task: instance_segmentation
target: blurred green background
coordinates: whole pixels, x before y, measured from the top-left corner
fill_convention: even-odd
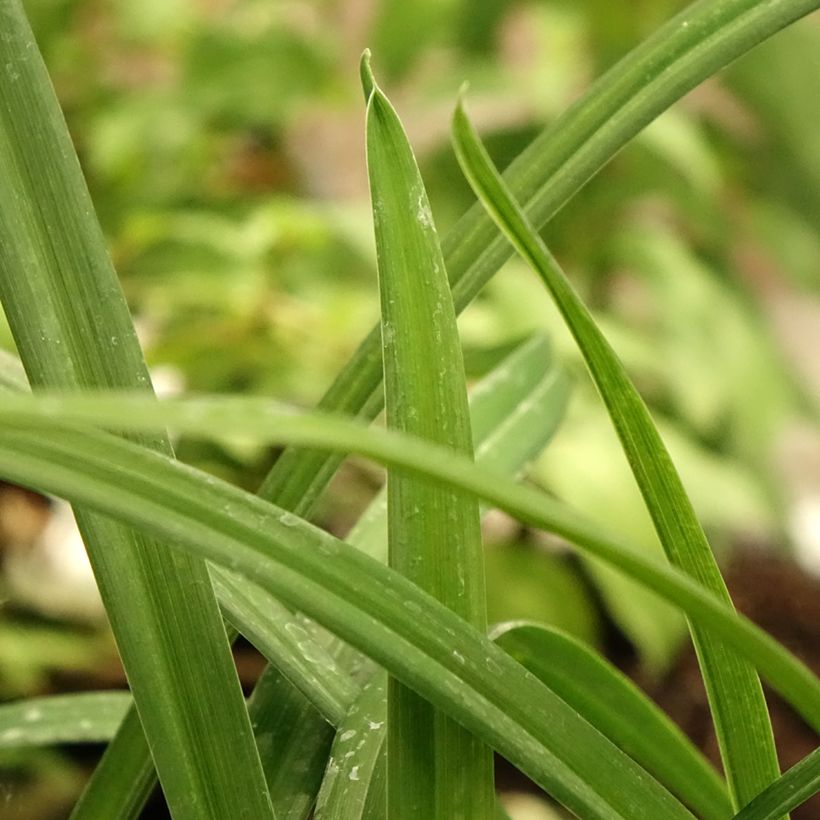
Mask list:
[[[363,107],[357,69],[360,52],[369,45],[377,74],[400,112],[419,159],[442,234],[473,201],[448,145],[449,118],[460,85],[469,80],[469,108],[501,167],[612,63],[685,4],[676,0],[416,0],[142,0],[26,0],[27,7],[62,104],[159,389],[268,394],[306,406],[315,403],[376,318],[378,301],[363,147]],[[570,203],[546,229],[545,237],[603,325],[653,409],[716,548],[728,562],[734,549],[758,548],[796,554],[805,567],[820,572],[820,444],[815,423],[820,374],[820,19],[814,14],[700,87],[646,130]],[[460,319],[470,370],[477,377],[505,346],[533,330],[546,330],[575,379],[565,423],[528,477],[650,551],[658,546],[609,424],[541,284],[519,263],[511,260]],[[63,606],[49,605],[66,578],[42,552],[44,539],[60,545],[71,525],[46,537],[53,513],[35,499],[6,487],[0,499],[5,616],[0,626],[0,697],[121,684],[114,650],[81,578]],[[559,546],[495,514],[486,527],[491,618],[529,617],[555,623],[596,645],[609,646],[614,631],[627,641],[646,680],[663,675],[678,649],[684,626],[674,613],[606,570],[580,562]],[[3,817],[59,817],[94,756],[36,753],[7,760]],[[227,440],[218,445],[179,441],[180,457],[253,489],[276,454],[242,440]],[[320,510],[323,524],[343,534],[381,481],[379,470],[357,463],[345,468]],[[0,344],[14,348],[4,324]]]

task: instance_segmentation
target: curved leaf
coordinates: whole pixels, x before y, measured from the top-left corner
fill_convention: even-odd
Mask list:
[[[548,126],[505,170],[505,180],[535,226],[543,226],[581,187],[614,157],[644,127],[703,80],[790,23],[820,7],[820,0],[777,0],[763,4],[758,0],[697,0],[666,23],[655,34],[620,60],[560,117]],[[463,309],[510,256],[510,247],[479,205],[473,207],[443,239],[442,248],[457,313]],[[342,460],[342,455],[293,449],[284,452],[265,481],[260,494],[301,515],[310,511]],[[379,327],[372,329],[320,402],[319,409],[372,419],[381,411],[383,399],[379,386],[382,376]]]
[[[484,499],[527,524],[558,535],[649,588],[726,641],[758,668],[767,680],[816,730],[820,731],[820,682],[814,674],[777,642],[680,571],[649,559],[620,543],[540,490],[517,484],[440,447],[393,432],[371,430],[359,423],[318,413],[301,413],[265,399],[235,399],[218,397],[152,402],[138,396],[113,398],[110,394],[71,396],[60,394],[45,398],[7,395],[0,405],[0,418],[9,430],[0,429],[0,443],[18,423],[27,442],[39,428],[52,429],[54,417],[96,423],[111,428],[148,429],[169,424],[192,435],[212,437],[233,431],[275,442],[354,453],[446,483]],[[83,442],[94,441],[105,448],[122,447],[108,436],[64,429],[62,439],[75,452],[83,452]],[[4,469],[7,473],[17,468],[10,456]]]
[[[643,401],[618,358],[524,212],[507,189],[460,104],[453,120],[453,141],[462,170],[481,201],[525,261],[537,272],[546,286],[578,346],[610,416],[667,557],[728,605],[732,603],[715,559],[677,471]],[[769,717],[760,682],[753,667],[710,634],[692,624],[691,632],[705,684],[724,765],[734,805],[742,805],[780,775]]]
[[[491,638],[558,694],[580,714],[675,793],[705,820],[730,817],[732,809],[725,785],[712,766],[662,711],[623,674],[579,641],[557,630],[536,624],[513,622],[498,625],[489,632]]]
[[[349,642],[497,750],[573,811],[587,818],[628,818],[689,817],[688,813],[665,789],[487,638],[406,579],[294,516],[229,485],[136,445],[105,434],[89,434],[39,423],[34,432],[7,419],[0,432],[0,474],[25,485],[39,487],[89,505],[170,539],[194,553],[241,574]]]

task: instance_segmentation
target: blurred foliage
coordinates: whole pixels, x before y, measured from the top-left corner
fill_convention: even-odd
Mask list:
[[[276,0],[26,0],[151,363],[167,389],[266,393],[304,404],[315,402],[377,316],[375,269],[363,157],[363,108],[357,72],[358,54],[367,45],[416,147],[439,227],[444,231],[472,202],[448,145],[449,118],[458,87],[470,80],[470,108],[501,166],[608,66],[685,4],[679,0],[520,0]],[[655,122],[572,201],[544,231],[553,250],[584,294],[658,417],[704,522],[720,548],[739,540],[781,541],[787,499],[771,462],[778,436],[787,420],[805,413],[808,388],[796,380],[773,329],[772,312],[782,297],[815,298],[820,288],[820,21],[815,14],[736,63]],[[507,344],[533,329],[547,329],[578,374],[576,394],[563,430],[532,471],[532,477],[606,525],[652,550],[656,541],[603,413],[542,286],[514,260],[491,283],[460,320],[471,369],[478,375]],[[492,617],[529,617],[552,621],[593,642],[600,631],[598,608],[576,568],[538,549],[498,550],[489,554]],[[656,672],[669,661],[681,631],[678,617],[599,566],[587,566],[609,612]],[[183,441],[182,456],[251,487],[273,455],[241,442],[220,448]],[[352,483],[335,504],[361,506],[373,489],[368,473],[347,472]],[[6,636],[0,643],[0,669],[29,671]],[[329,502],[326,518],[347,520]]]

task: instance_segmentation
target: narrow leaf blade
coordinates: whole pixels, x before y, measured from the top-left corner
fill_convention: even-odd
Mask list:
[[[762,4],[757,0],[697,0],[679,13],[603,75],[580,99],[541,133],[505,170],[505,179],[535,225],[542,227],[647,124],[709,76],[787,25],[820,7],[820,0],[800,0]],[[457,312],[463,310],[510,256],[509,246],[481,207],[476,204],[443,239],[442,246]],[[308,515],[344,456],[290,447],[281,455],[264,483],[261,494],[302,515]],[[379,388],[382,376],[380,328],[373,328],[318,404],[320,410],[373,419],[382,408],[383,396]]]
[[[367,155],[379,271],[387,426],[472,454],[472,442],[463,361],[446,271],[422,179],[397,114],[369,75],[371,91],[367,109]],[[388,700],[388,796],[390,817],[470,818],[490,820],[494,809],[493,766],[491,750],[400,683],[390,680]],[[486,629],[483,558],[477,499],[422,480],[388,471],[388,536],[390,565],[479,629]],[[362,73],[369,78],[368,58],[365,54]]]
[[[385,797],[386,773],[384,766],[387,729],[387,682],[385,674],[380,671],[363,689],[360,696],[339,725],[317,804],[315,815],[316,820],[380,820],[388,816]]]
[[[229,433],[258,436],[262,440],[341,452],[351,452],[448,484],[478,497],[530,525],[555,534],[620,571],[684,611],[691,618],[706,627],[756,665],[767,680],[816,730],[820,731],[820,679],[776,641],[680,571],[650,559],[617,540],[543,492],[517,484],[454,453],[424,441],[381,430],[371,430],[361,424],[318,413],[305,413],[262,399],[234,399],[221,397],[153,402],[139,396],[116,397],[103,393],[97,395],[33,397],[8,395],[0,405],[0,418],[9,429],[0,428],[0,445],[16,426],[34,440],[41,429],[55,429],[55,419],[89,422],[111,429],[149,430],[170,425],[189,434],[207,437]],[[94,442],[113,454],[124,445],[108,436],[60,427],[62,438],[73,454]],[[10,454],[1,464],[9,476],[19,467]],[[292,515],[287,521],[297,524],[300,520]],[[149,456],[136,447],[139,456]],[[35,444],[26,437],[27,447]]]
[[[60,108],[19,0],[0,0],[0,62],[4,67],[0,101],[0,296],[30,381],[36,387],[80,388],[89,386],[149,389],[150,381],[120,287],[113,270]],[[242,695],[205,564],[189,556],[169,555],[161,545],[110,520],[79,509],[76,515],[169,804],[179,817],[228,816],[271,817],[271,808]],[[145,443],[170,454],[166,437],[144,438]]]
[[[541,277],[580,349],[618,435],[667,557],[726,603],[731,601],[708,543],[677,472],[646,407],[619,360],[558,265],[497,172],[460,104],[454,116],[453,139],[460,165],[477,195],[521,256]],[[692,634],[706,686],[725,769],[735,807],[746,802],[780,775],[763,691],[754,669],[713,637],[692,626]]]
[[[691,816],[663,787],[482,634],[402,576],[289,514],[244,492],[131,443],[106,434],[86,434],[40,423],[35,433],[7,423],[0,430],[0,472],[27,486],[39,486],[171,539],[198,555],[242,574],[274,596],[317,621],[385,667],[393,675],[498,750],[573,811],[588,818],[630,817],[634,820]]]
[[[820,791],[820,747],[792,767],[736,814],[734,820],[775,820],[800,805]]]
[[[704,820],[726,818],[733,812],[725,785],[710,764],[663,712],[620,672],[577,640],[556,630],[539,625],[513,622],[499,625],[491,631],[491,637],[512,656],[556,692],[583,716],[681,798]]]
[[[131,696],[126,692],[97,692],[34,698],[0,705],[0,748],[9,748],[67,743],[102,742],[110,740],[120,725],[131,702]]]

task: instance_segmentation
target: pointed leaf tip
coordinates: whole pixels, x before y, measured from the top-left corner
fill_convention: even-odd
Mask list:
[[[360,77],[366,103],[369,101],[374,91],[377,87],[370,63],[371,59],[371,50],[368,48],[363,51],[360,63]]]

